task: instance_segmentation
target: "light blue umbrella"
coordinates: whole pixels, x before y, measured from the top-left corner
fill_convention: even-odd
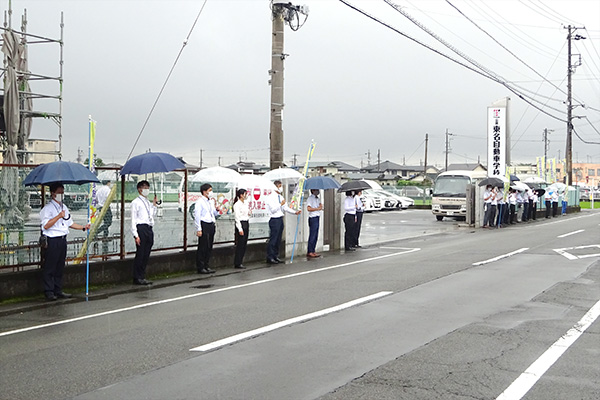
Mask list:
[[[316,189],[320,190],[335,189],[339,189],[341,186],[336,180],[328,176],[317,176],[309,178],[305,181],[304,188],[310,190]]]

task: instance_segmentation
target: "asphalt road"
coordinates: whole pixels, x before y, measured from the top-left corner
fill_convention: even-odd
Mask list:
[[[494,230],[462,228],[451,221],[436,222],[427,211],[412,210],[365,215],[361,250],[349,254],[329,253],[324,258],[218,276],[160,289],[149,289],[88,302],[73,302],[0,318],[0,399],[76,398],[82,399],[497,399],[506,389],[510,399],[600,399],[600,349],[598,312],[600,296],[600,212],[586,211],[579,214]],[[568,343],[555,343],[563,337],[571,339]]]

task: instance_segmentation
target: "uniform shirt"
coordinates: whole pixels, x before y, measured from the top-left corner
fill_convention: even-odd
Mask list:
[[[356,210],[358,212],[364,212],[364,205],[361,200],[359,196],[357,195],[353,198],[355,198]]]
[[[233,206],[233,210],[235,219],[235,225],[238,232],[243,230],[242,226],[241,221],[249,221],[250,211],[248,205],[244,202],[238,199]]]
[[[108,186],[104,185],[96,192],[97,206],[99,207],[103,207],[111,190]]]
[[[559,199],[559,195],[558,192],[554,191],[552,195],[551,199],[552,197],[552,202],[556,202],[557,203]]]
[[[156,207],[151,203],[145,197],[140,195],[135,199],[131,202],[130,208],[131,210],[131,230],[134,237],[138,237],[137,226],[139,224],[146,224],[152,226],[154,225],[154,221],[153,217],[157,211]]]
[[[538,195],[534,192],[532,197],[534,205],[535,204],[539,203],[538,202]]]
[[[496,198],[497,204],[504,204],[504,193],[502,189],[500,189],[496,194]]]
[[[492,195],[489,203],[492,205],[497,205],[497,192],[491,191],[490,191]]]
[[[491,190],[490,189],[486,189],[484,192],[483,197],[485,203],[491,203],[493,198],[493,194]]]
[[[517,203],[517,194],[514,192],[513,192],[509,194],[509,203],[512,205],[516,205]]]
[[[517,201],[520,205],[521,204],[525,201],[524,200],[523,196],[521,192],[517,192]]]
[[[40,212],[40,216],[42,232],[45,235],[49,237],[58,237],[67,235],[70,226],[74,223],[68,208],[63,204],[58,203],[54,199],[44,206],[44,207]],[[46,224],[63,210],[65,211],[65,218],[59,218],[54,225],[47,229],[44,228]]]
[[[283,216],[283,211],[294,214],[297,212],[286,205],[288,204],[281,205],[281,201],[285,199],[277,192],[274,192],[269,198],[266,204],[266,207],[270,214],[270,218],[278,218]]]
[[[316,196],[312,194],[308,197],[307,202],[307,206],[313,208],[317,208],[319,207],[321,203],[320,199]],[[321,215],[321,211],[310,211],[309,210],[308,215],[309,218],[314,217],[320,217]]]
[[[356,213],[356,204],[354,198],[351,196],[346,196],[346,197],[344,201],[344,209],[346,214],[350,214],[355,215]]]
[[[204,196],[200,196],[200,198],[195,202],[194,217],[195,225],[197,231],[202,231],[201,222],[210,223],[214,223],[216,219],[215,220],[215,216],[219,214],[215,207],[214,202],[208,199]]]

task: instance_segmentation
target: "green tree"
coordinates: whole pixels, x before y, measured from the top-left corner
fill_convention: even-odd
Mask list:
[[[99,167],[104,166],[104,163],[102,159],[96,156],[98,155],[94,154],[94,160],[95,166]],[[90,165],[89,164],[89,158],[86,158],[83,164],[86,166]]]

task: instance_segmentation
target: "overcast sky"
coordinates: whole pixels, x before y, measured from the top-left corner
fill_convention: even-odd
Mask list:
[[[312,138],[317,142],[313,160],[340,160],[356,165],[377,162],[378,149],[382,159],[414,165],[424,161],[426,132],[429,136],[428,164],[444,165],[446,128],[452,135],[449,163],[486,161],[486,107],[502,97],[511,97],[512,161],[533,163],[544,151],[542,131],[551,128],[549,156],[565,156],[566,120],[567,25],[586,27],[576,32],[588,39],[573,42],[573,52],[582,56],[573,79],[573,95],[587,107],[575,107],[574,115],[588,117],[574,120],[577,132],[584,141],[600,143],[600,2],[596,0],[574,1],[525,0],[515,1],[449,1],[480,27],[476,26],[445,1],[396,1],[403,10],[439,37],[531,98],[533,103],[556,118],[547,115],[527,104],[504,86],[451,61],[334,0],[302,0],[311,9],[305,24],[297,31],[285,28],[285,77],[284,142],[285,162],[290,164],[295,154],[302,165]],[[63,160],[76,160],[78,148],[87,153],[88,114],[97,121],[96,154],[106,162],[124,163],[204,1],[13,0],[13,26],[18,28],[24,7],[28,10],[28,32],[58,38],[61,10],[64,14],[64,53]],[[268,164],[271,42],[271,18],[268,0],[209,0],[132,155],[151,149],[184,157],[187,162],[198,165],[202,148],[204,166],[227,165],[241,159]],[[466,64],[465,60],[442,45],[385,2],[379,0],[347,1],[408,35]],[[30,70],[42,74],[58,74],[58,45],[30,45]],[[573,162],[600,161],[600,144],[586,144],[573,136]],[[57,130],[50,122],[34,121],[32,137],[57,138]],[[58,92],[58,87],[32,82],[33,91]],[[37,102],[35,109],[54,112],[55,104]],[[518,59],[492,40],[490,36],[516,55]],[[9,1],[1,0],[6,10]]]

